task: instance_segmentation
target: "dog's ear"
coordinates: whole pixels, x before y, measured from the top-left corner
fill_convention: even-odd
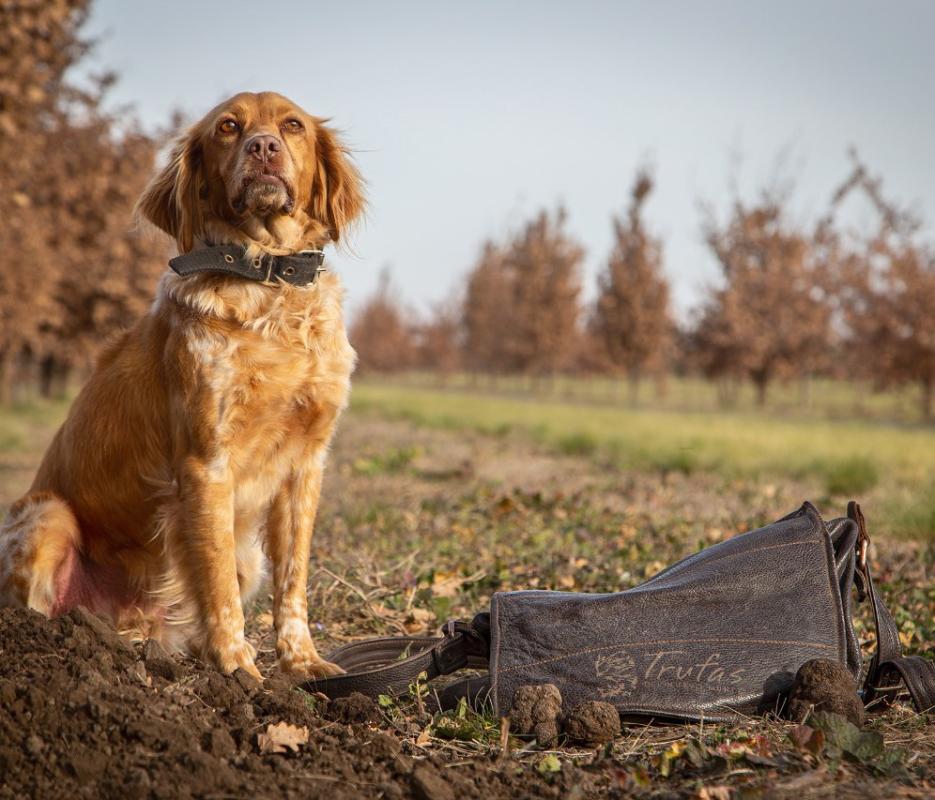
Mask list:
[[[173,147],[168,164],[152,178],[136,204],[135,215],[145,219],[177,240],[180,253],[191,251],[195,235],[202,230],[201,194],[203,186],[202,161],[197,128],[194,128],[177,140]]]
[[[316,120],[315,131],[315,148],[317,160],[315,179],[308,210],[311,216],[325,225],[332,241],[337,243],[346,232],[349,225],[360,216],[364,209],[365,203],[363,179],[352,161],[348,150],[341,142],[335,131],[325,125],[320,120]]]

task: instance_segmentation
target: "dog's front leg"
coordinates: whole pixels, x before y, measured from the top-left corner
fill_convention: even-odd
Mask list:
[[[196,603],[203,630],[203,643],[206,657],[227,674],[240,667],[261,679],[254,663],[254,650],[246,641],[244,635],[244,619],[237,575],[234,518],[233,482],[226,455],[222,452],[213,454],[211,459],[188,457],[181,468],[180,486],[184,520],[178,544],[182,554],[181,565],[190,591]]]
[[[273,502],[268,523],[268,553],[272,566],[273,594],[273,616],[277,634],[277,652],[281,668],[289,674],[300,677],[320,677],[341,673],[341,669],[320,657],[311,638],[308,625],[307,598],[308,565],[314,523],[321,491],[322,471],[320,460],[316,458],[302,469],[296,471],[280,490]]]

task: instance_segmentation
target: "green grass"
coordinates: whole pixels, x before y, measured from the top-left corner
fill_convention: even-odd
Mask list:
[[[819,468],[825,479],[825,485],[829,494],[839,495],[852,493],[857,494],[866,492],[874,488],[879,480],[879,471],[874,461],[865,456],[857,456],[844,459],[834,459],[826,463]]]
[[[394,474],[404,471],[419,454],[418,448],[407,447],[405,448],[398,448],[384,453],[380,453],[369,457],[363,457],[356,460],[353,465],[353,469],[357,472],[364,475]]]
[[[688,473],[711,472],[728,478],[763,479],[776,476],[802,480],[821,496],[861,496],[873,491],[884,507],[893,529],[915,537],[935,537],[935,428],[919,425],[895,424],[872,421],[782,417],[752,412],[679,411],[643,409],[527,397],[510,397],[458,390],[438,390],[358,381],[353,392],[352,407],[409,419],[418,424],[453,429],[471,429],[484,432],[521,431],[561,453],[598,457],[625,469]]]
[[[0,453],[11,452],[27,452],[32,450],[38,445],[44,448],[50,433],[63,421],[71,400],[46,400],[34,399],[28,402],[18,403],[8,408],[0,408]]]
[[[746,381],[731,387],[731,410],[741,412],[768,413],[774,416],[827,419],[861,419],[910,423],[921,422],[921,391],[915,384],[882,391],[865,382],[816,378],[806,381],[775,381],[770,385],[765,407],[759,407],[753,385]],[[508,395],[619,406],[631,404],[630,386],[625,379],[603,376],[558,376],[542,378],[518,375],[474,375],[459,373],[441,376],[415,372],[392,375],[392,383],[418,388],[443,386],[447,389]],[[716,383],[696,377],[672,376],[659,383],[648,379],[642,382],[637,398],[638,407],[659,410],[703,412],[724,411],[723,399]]]

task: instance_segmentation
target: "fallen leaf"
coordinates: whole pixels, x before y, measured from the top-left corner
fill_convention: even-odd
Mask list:
[[[884,752],[884,738],[879,732],[871,731],[862,731],[841,715],[825,712],[817,712],[811,715],[810,720],[815,727],[823,732],[828,745],[839,749],[855,760],[861,763],[871,762],[881,757]]]
[[[689,740],[685,746],[683,757],[688,760],[692,767],[699,768],[703,766],[708,757],[707,749],[702,742],[695,740]]]
[[[284,753],[288,750],[295,752],[303,745],[308,742],[309,734],[307,727],[299,727],[283,722],[268,725],[266,731],[258,735],[258,745],[261,753]]]
[[[656,560],[649,563],[645,566],[643,571],[645,577],[652,577],[662,570],[667,566],[664,562]]]
[[[668,749],[662,753],[658,767],[660,775],[664,777],[669,777],[672,771],[672,764],[681,757],[685,749],[685,742],[680,740],[672,743]]]
[[[427,745],[431,739],[431,735],[427,726],[420,733],[416,739],[415,744],[421,747]]]
[[[458,595],[461,589],[463,583],[463,579],[458,573],[441,571],[439,570],[434,573],[431,589],[434,596],[452,598]]]
[[[744,755],[744,759],[753,766],[771,767],[775,768],[781,766],[781,761],[771,756],[763,756],[755,752],[750,751]]]
[[[403,621],[403,626],[408,633],[416,633],[424,630],[425,628],[434,623],[436,618],[434,612],[422,608],[412,607]]]
[[[790,730],[789,737],[798,750],[818,756],[822,751],[825,743],[825,737],[823,732],[805,724],[801,724]]]
[[[383,604],[377,603],[371,603],[370,608],[376,616],[385,619],[393,620],[399,618],[403,614],[399,610],[391,608]]]
[[[744,757],[747,753],[752,752],[751,747],[746,743],[742,741],[728,740],[717,745],[716,750],[717,753],[728,759],[738,759]]]
[[[398,624],[408,633],[414,633],[422,631],[435,622],[435,614],[427,609],[415,607],[405,610],[397,610],[380,603],[373,603],[369,606],[376,616],[386,621]]]
[[[731,796],[731,788],[725,785],[712,786],[702,787],[698,792],[696,796],[697,800],[730,800]]]

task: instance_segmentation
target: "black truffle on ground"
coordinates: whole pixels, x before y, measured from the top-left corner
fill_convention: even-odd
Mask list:
[[[811,711],[821,711],[842,715],[857,727],[862,727],[865,717],[864,705],[857,693],[856,681],[847,668],[836,662],[824,659],[814,659],[804,663],[797,672],[790,691],[787,707],[787,716],[794,721],[803,722]]]
[[[511,727],[514,732],[523,735],[534,735],[538,743],[544,747],[557,741],[562,707],[562,698],[559,690],[553,683],[535,686],[529,685],[521,686],[516,690],[510,712]]]
[[[616,708],[609,703],[600,701],[589,701],[576,706],[564,719],[564,732],[572,742],[593,746],[609,742],[621,735],[621,726],[619,714]]]

